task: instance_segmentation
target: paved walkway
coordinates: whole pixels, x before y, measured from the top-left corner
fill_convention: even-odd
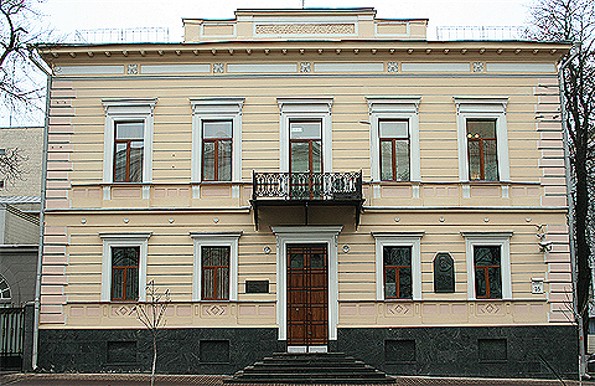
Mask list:
[[[18,373],[0,375],[0,386],[15,385],[24,386],[127,386],[148,385],[150,376],[143,374],[75,374],[71,373],[61,374],[23,374]],[[575,386],[582,385],[577,381],[569,381],[543,380],[517,379],[482,379],[458,378],[411,377],[396,377],[395,386],[532,386]],[[190,375],[158,375],[156,379],[156,386],[190,385],[219,386],[223,385],[224,376]],[[582,382],[583,386],[595,386],[595,382]]]

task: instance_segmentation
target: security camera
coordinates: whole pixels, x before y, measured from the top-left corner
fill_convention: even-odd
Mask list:
[[[541,250],[544,251],[551,251],[553,247],[553,242],[551,241],[540,241],[538,244]]]

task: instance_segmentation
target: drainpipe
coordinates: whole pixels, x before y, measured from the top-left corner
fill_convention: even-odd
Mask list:
[[[569,129],[567,123],[566,99],[565,94],[565,81],[563,73],[566,67],[578,56],[579,52],[576,52],[564,60],[558,67],[559,88],[561,109],[561,114],[563,133],[563,140],[565,171],[565,176],[567,188],[568,217],[569,235],[569,245],[572,273],[573,295],[574,299],[573,304],[573,310],[578,324],[579,346],[579,356],[578,360],[579,368],[579,381],[586,374],[585,349],[584,345],[585,333],[583,326],[582,315],[579,313],[577,301],[578,276],[575,252],[575,223],[574,214],[575,206],[573,180],[571,172],[570,157]]]
[[[36,60],[36,59],[31,51],[30,56],[31,61],[47,76],[46,97],[46,107],[44,129],[44,137],[42,159],[41,201],[39,239],[36,280],[34,307],[34,323],[32,345],[32,358],[31,362],[33,371],[37,369],[38,355],[39,327],[42,268],[45,222],[46,185],[48,140],[50,105],[50,92],[52,80],[52,74],[49,70]]]

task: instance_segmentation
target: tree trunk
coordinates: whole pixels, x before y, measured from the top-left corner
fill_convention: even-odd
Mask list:
[[[589,318],[589,305],[591,281],[590,256],[590,249],[586,226],[589,207],[588,187],[587,155],[583,149],[577,149],[575,163],[576,189],[575,196],[576,252],[576,262],[578,270],[577,299],[578,311],[583,318],[583,325],[586,336],[588,330]],[[583,343],[586,349],[587,340],[585,339]]]
[[[155,380],[156,363],[157,359],[157,337],[154,333],[153,338],[153,358],[152,362],[151,379],[150,386],[154,386]]]

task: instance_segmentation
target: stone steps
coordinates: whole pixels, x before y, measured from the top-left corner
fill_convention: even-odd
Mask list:
[[[306,354],[284,353],[276,353],[269,357],[264,358],[236,373],[232,378],[225,381],[225,383],[249,383],[253,384],[264,383],[310,384],[394,384],[395,379],[365,363],[343,353],[310,353]]]

